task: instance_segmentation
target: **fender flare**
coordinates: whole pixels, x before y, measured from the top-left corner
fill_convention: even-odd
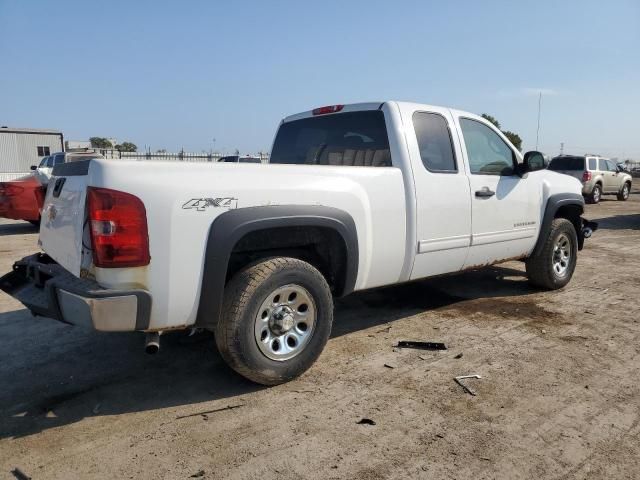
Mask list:
[[[328,228],[337,232],[343,240],[346,247],[346,261],[344,289],[338,294],[347,295],[353,291],[358,273],[359,257],[357,232],[354,220],[347,212],[336,208],[316,205],[279,205],[269,206],[250,207],[230,210],[216,217],[209,230],[205,251],[204,264],[195,327],[210,328],[216,324],[221,315],[228,265],[233,248],[242,237],[251,232],[270,228],[307,226]]]
[[[574,205],[580,208],[580,216],[584,211],[584,199],[582,195],[574,193],[558,193],[550,196],[547,202],[543,216],[539,235],[535,246],[530,256],[538,255],[542,249],[550,228],[551,224],[554,219],[557,212],[560,208],[569,205]],[[580,249],[582,248],[581,235],[581,225],[576,226],[576,233],[578,237]]]

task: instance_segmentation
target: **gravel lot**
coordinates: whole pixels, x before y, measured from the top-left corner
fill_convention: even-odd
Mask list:
[[[640,192],[636,190],[626,204],[608,196],[600,205],[587,207],[586,217],[601,224],[581,254],[573,281],[562,291],[542,292],[529,287],[523,275],[524,266],[520,261],[457,275],[351,295],[337,303],[333,337],[317,364],[299,380],[274,388],[259,387],[242,379],[224,366],[209,335],[188,338],[180,334],[165,335],[161,352],[153,358],[143,352],[142,334],[101,334],[31,316],[17,302],[0,292],[0,478],[10,478],[15,466],[34,479],[113,478],[299,479],[466,478],[530,479],[535,478],[640,478]],[[13,261],[37,250],[37,231],[27,223],[4,222],[0,224],[0,272],[8,271]],[[445,341],[450,350],[435,353],[393,348],[398,340]],[[472,397],[453,382],[454,375],[479,374],[483,379],[467,382],[478,394]],[[375,425],[357,424],[363,418],[373,419]]]

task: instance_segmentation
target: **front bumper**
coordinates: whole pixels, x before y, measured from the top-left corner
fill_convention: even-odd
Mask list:
[[[90,327],[100,331],[123,331],[146,330],[149,326],[152,296],[145,290],[140,289],[122,290],[105,289],[93,280],[77,278],[45,254],[38,253],[24,258],[14,264],[13,270],[0,278],[0,289],[22,302],[34,315],[52,318],[69,324]]]

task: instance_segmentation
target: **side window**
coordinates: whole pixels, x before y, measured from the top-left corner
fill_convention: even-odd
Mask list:
[[[498,175],[506,176],[514,174],[515,157],[513,152],[497,133],[479,121],[464,118],[460,118],[460,123],[466,147],[471,174]]]
[[[587,161],[589,162],[588,168],[593,171],[596,170],[597,170],[597,161],[595,158],[591,158]]]
[[[53,161],[54,161],[54,157],[48,157],[47,160],[46,166],[50,168],[52,168],[54,164]]]
[[[604,159],[598,159],[598,166],[599,166],[598,170],[603,171],[607,171],[607,167],[606,162]]]
[[[451,173],[457,172],[457,167],[450,132],[445,118],[438,114],[421,112],[416,112],[413,116],[413,122],[422,161],[427,170],[434,172]]]

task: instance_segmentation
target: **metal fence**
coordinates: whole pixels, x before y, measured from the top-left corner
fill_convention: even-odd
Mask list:
[[[196,153],[180,151],[176,153],[164,152],[123,152],[113,149],[101,149],[100,152],[105,158],[112,159],[150,160],[171,161],[200,162],[218,162],[222,157],[227,156],[220,153]],[[260,157],[262,163],[268,163],[269,157],[268,153],[260,152],[253,156]]]

